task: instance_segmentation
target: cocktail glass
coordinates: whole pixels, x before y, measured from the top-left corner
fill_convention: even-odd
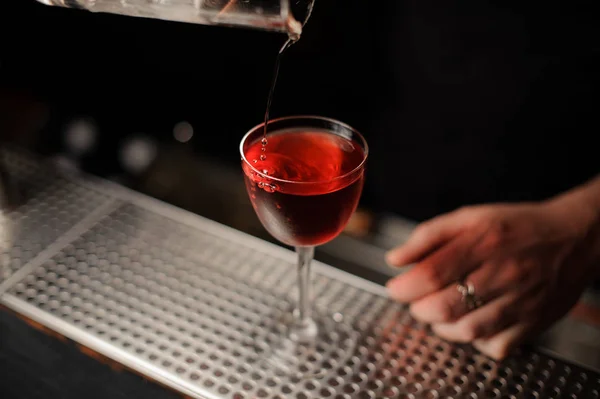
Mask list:
[[[267,130],[262,123],[250,130],[241,141],[240,150],[246,187],[253,206],[263,226],[278,241],[295,248],[298,257],[297,272],[298,300],[284,323],[287,327],[278,342],[268,343],[263,354],[266,361],[287,373],[315,376],[325,371],[320,367],[311,368],[305,360],[315,352],[321,339],[336,339],[349,357],[355,344],[352,329],[341,322],[339,314],[329,315],[325,312],[313,313],[311,293],[311,266],[315,247],[330,241],[341,233],[358,205],[363,186],[365,165],[368,154],[368,144],[359,132],[347,125],[332,119],[313,116],[295,116],[272,120],[267,123]]]

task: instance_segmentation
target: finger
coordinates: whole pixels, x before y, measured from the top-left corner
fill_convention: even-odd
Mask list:
[[[500,360],[508,356],[512,351],[532,337],[548,328],[556,319],[556,314],[552,310],[565,303],[569,302],[562,298],[555,303],[547,303],[546,310],[533,315],[523,322],[517,323],[491,336],[473,340],[473,346],[479,351],[495,359]],[[537,298],[538,303],[543,296]]]
[[[427,323],[444,323],[451,322],[456,320],[468,312],[466,304],[463,300],[463,295],[459,292],[457,284],[451,284],[442,290],[426,296],[423,298],[412,303],[410,307],[410,312],[413,317],[418,320]]]
[[[448,213],[434,218],[417,226],[407,241],[402,245],[390,251],[386,255],[386,262],[392,266],[401,267],[418,261],[451,239],[460,231],[462,224],[461,218],[455,213]]]
[[[463,234],[448,243],[423,260],[410,270],[394,278],[387,283],[388,294],[394,299],[401,302],[413,302],[442,289],[450,284],[460,280],[479,264],[468,256],[471,246],[471,237]]]
[[[441,337],[450,341],[457,342],[471,342],[477,339],[491,336],[498,333],[516,322],[518,318],[516,313],[513,309],[519,297],[516,293],[510,293],[500,297],[481,307],[470,312],[456,321],[451,323],[440,323],[432,324],[432,330]]]
[[[418,320],[427,323],[446,323],[455,321],[467,314],[470,310],[467,304],[458,288],[458,284],[453,283],[441,290],[425,297],[411,304],[410,310],[412,315]],[[465,280],[465,284],[471,284],[475,289],[475,295],[484,303],[489,303],[503,293],[510,290],[510,280],[504,279],[493,279],[488,277],[497,274],[497,267],[495,264],[487,263],[473,271]]]
[[[514,261],[505,261],[501,263],[488,262],[472,271],[464,280],[464,284],[469,284],[474,287],[476,297],[484,303],[488,303],[500,296],[513,291],[521,293],[531,292],[532,283],[525,278],[529,273],[525,272],[526,266]],[[411,312],[416,319],[428,323],[445,323],[455,321],[470,311],[467,304],[463,299],[456,284],[452,284],[442,290],[427,296],[411,304]]]
[[[458,289],[458,284],[451,284],[442,290],[429,295],[415,302],[411,306],[410,310],[414,318],[427,323],[446,323],[455,321],[467,314],[470,310],[467,303],[463,300],[463,296]],[[476,297],[484,303],[489,303],[498,297],[515,289],[515,272],[513,268],[508,267],[492,262],[488,262],[472,271],[464,280],[464,284],[469,284],[474,287]]]
[[[490,337],[481,339],[477,339],[473,341],[473,346],[482,353],[496,360],[501,360],[507,357],[515,349],[525,341],[533,327],[531,323],[526,322],[515,324],[504,330]]]

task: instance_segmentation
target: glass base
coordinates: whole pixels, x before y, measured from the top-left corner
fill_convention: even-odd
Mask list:
[[[255,356],[255,364],[265,370],[271,370],[276,376],[286,376],[294,379],[323,378],[332,370],[344,365],[354,354],[358,337],[358,333],[350,326],[341,322],[333,315],[314,313],[311,321],[301,329],[298,328],[298,314],[290,310],[274,317],[266,323],[262,321],[259,331],[252,337],[249,343]]]

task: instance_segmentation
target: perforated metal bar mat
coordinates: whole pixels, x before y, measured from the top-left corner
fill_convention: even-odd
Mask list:
[[[294,257],[292,253],[207,220],[103,182],[68,181],[58,194],[36,193],[37,206],[49,208],[54,201],[72,214],[69,224],[41,243],[40,248],[52,239],[56,241],[30,261],[21,259],[23,276],[12,284],[1,299],[5,305],[83,344],[187,395],[199,398],[340,398],[598,398],[600,393],[600,374],[536,352],[523,352],[501,363],[494,362],[465,346],[452,345],[437,338],[424,326],[411,319],[404,308],[386,299],[382,288],[318,263],[314,282],[317,309],[330,312],[358,334],[358,343],[348,361],[335,338],[322,342],[306,364],[325,367],[327,374],[317,379],[301,379],[276,373],[267,363],[258,362],[255,352],[247,348],[248,337],[268,341],[281,316],[293,302],[295,284]],[[28,203],[19,211],[27,219],[37,208]],[[4,243],[10,262],[18,258],[9,241]],[[53,215],[45,223],[60,224],[63,218]],[[32,240],[35,235],[24,235],[23,241]],[[91,202],[83,209],[81,198]],[[11,223],[20,227],[17,217]]]
[[[2,159],[15,187],[15,193],[22,205],[14,209],[0,211],[0,286],[43,250],[101,206],[110,201],[111,197],[88,186],[83,186],[77,181],[62,177],[49,168],[39,164],[34,158],[25,153],[14,150],[1,149],[3,155]]]

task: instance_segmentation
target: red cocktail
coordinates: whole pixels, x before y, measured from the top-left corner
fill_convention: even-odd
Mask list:
[[[356,130],[337,121],[325,118],[300,116],[277,119],[269,122],[264,136],[264,124],[259,125],[245,135],[240,146],[246,185],[253,206],[262,224],[273,237],[285,244],[295,247],[298,254],[298,276],[299,294],[297,315],[289,329],[288,342],[284,345],[289,348],[289,342],[299,345],[313,345],[323,323],[317,322],[311,317],[310,296],[310,266],[316,245],[324,244],[340,234],[357,206],[362,191],[364,179],[364,168],[368,153],[366,141]]]
[[[316,246],[327,242],[336,237],[343,229],[356,208],[362,191],[364,175],[362,165],[365,158],[364,150],[358,142],[323,130],[300,128],[279,131],[269,135],[267,145],[263,146],[260,139],[251,143],[244,149],[245,158],[251,162],[243,162],[247,188],[254,208],[264,227],[278,240],[290,246]]]

